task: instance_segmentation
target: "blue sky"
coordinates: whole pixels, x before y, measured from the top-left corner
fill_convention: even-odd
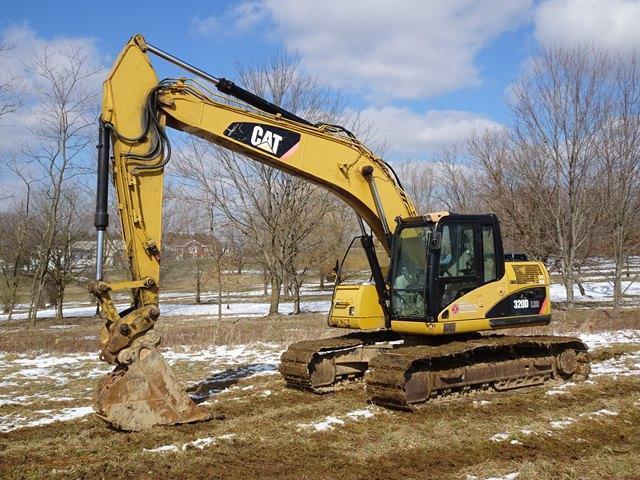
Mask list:
[[[620,50],[639,44],[640,4],[639,0],[419,0],[327,2],[300,0],[251,0],[231,2],[162,1],[148,2],[115,1],[103,2],[71,1],[49,2],[26,1],[6,2],[0,15],[0,33],[3,37],[20,32],[26,43],[41,44],[58,41],[83,41],[101,65],[108,66],[130,35],[143,32],[148,41],[215,75],[233,78],[235,60],[249,64],[279,49],[299,54],[304,69],[345,92],[351,109],[358,111],[377,126],[377,140],[389,142],[394,158],[428,159],[435,151],[459,141],[476,129],[493,128],[510,121],[504,98],[509,86],[526,68],[527,61],[540,46],[556,42],[589,42]],[[155,64],[163,77],[172,72],[158,60]]]

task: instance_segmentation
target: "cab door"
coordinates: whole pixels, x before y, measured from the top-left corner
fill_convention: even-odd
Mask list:
[[[474,222],[464,221],[450,221],[442,225],[440,250],[435,271],[437,275],[435,305],[438,312],[445,308],[463,295],[478,287],[478,240],[476,236],[476,226]]]
[[[499,225],[495,215],[453,215],[443,219],[439,224],[437,230],[440,234],[439,248],[430,257],[430,319],[435,320],[439,313],[464,295],[486,284],[496,281],[504,275],[504,260]]]

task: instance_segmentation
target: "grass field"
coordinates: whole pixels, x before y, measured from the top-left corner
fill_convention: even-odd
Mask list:
[[[337,334],[324,325],[324,315],[284,316],[276,318],[224,319],[221,323],[206,317],[169,317],[158,325],[165,338],[164,354],[193,397],[220,417],[209,422],[133,433],[116,432],[90,413],[91,396],[95,380],[109,369],[94,357],[99,321],[93,318],[74,318],[61,325],[43,319],[38,330],[26,332],[20,322],[0,326],[0,478],[151,478],[420,479],[424,478],[481,479],[640,478],[640,312],[629,310],[612,320],[605,311],[558,312],[551,328],[536,331],[582,332],[592,347],[594,371],[590,380],[579,384],[563,383],[500,394],[489,392],[433,402],[416,413],[393,412],[369,404],[362,387],[319,397],[285,388],[276,370],[280,352],[292,341]]]

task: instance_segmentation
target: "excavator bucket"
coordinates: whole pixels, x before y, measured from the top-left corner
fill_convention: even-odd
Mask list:
[[[196,422],[211,419],[215,415],[197,406],[184,391],[176,379],[175,375],[158,350],[154,347],[149,348],[145,347],[136,352],[132,362],[128,364],[121,364],[99,382],[94,398],[94,409],[100,417],[118,429],[129,431],[143,430],[158,425],[167,425]]]

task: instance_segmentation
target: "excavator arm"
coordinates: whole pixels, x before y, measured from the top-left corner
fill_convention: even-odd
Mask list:
[[[326,188],[353,208],[360,219],[364,245],[372,270],[378,302],[384,314],[384,283],[371,238],[364,228],[363,220],[387,251],[395,218],[416,217],[415,209],[389,166],[344,129],[333,125],[315,125],[260,98],[226,80],[213,77],[148,44],[140,34],[130,40],[118,57],[105,83],[100,125],[96,226],[98,233],[98,258],[95,281],[88,288],[98,299],[105,324],[101,333],[101,358],[117,368],[100,382],[95,399],[96,411],[114,426],[127,430],[135,430],[154,425],[196,421],[207,417],[183,391],[157,349],[160,338],[153,328],[160,314],[158,302],[162,217],[164,167],[170,159],[170,144],[165,132],[165,126],[189,133],[268,165]],[[102,244],[108,222],[107,201],[109,168],[112,172],[123,238],[130,265],[131,279],[113,282],[103,281]],[[148,56],[149,51],[185,68],[205,80],[225,96],[210,91],[207,86],[185,79],[159,81]],[[132,307],[118,313],[110,292],[132,291]],[[230,95],[244,103],[234,102]]]

